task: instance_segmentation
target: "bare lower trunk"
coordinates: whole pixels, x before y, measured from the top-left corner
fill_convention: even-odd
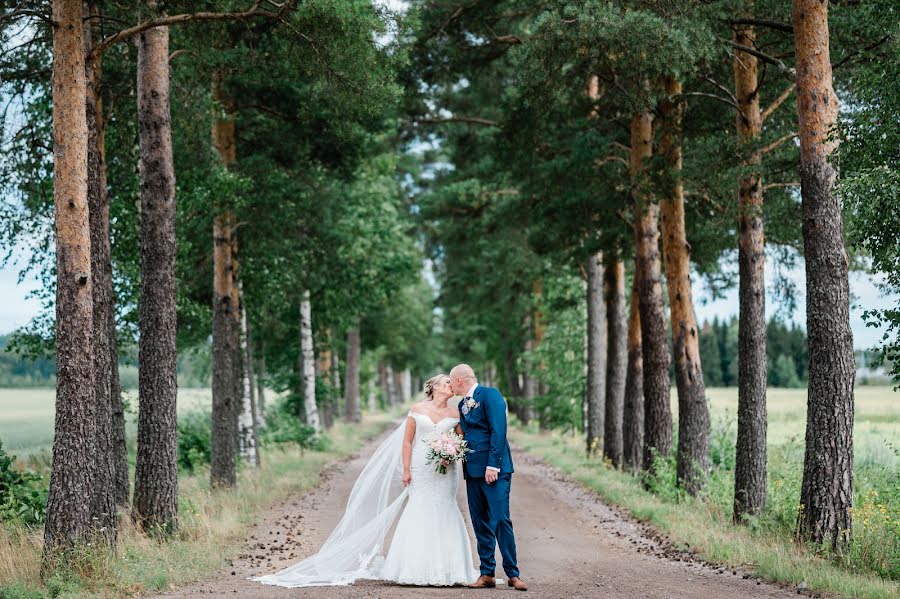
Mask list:
[[[246,360],[248,343],[247,338],[247,324],[246,309],[243,299],[243,293],[240,292],[240,323],[241,331],[239,347],[241,351],[243,366],[241,370],[241,407],[239,415],[239,451],[242,458],[249,464],[253,466],[259,466],[258,435],[256,429],[256,419],[254,407],[252,379],[250,375],[249,360]]]
[[[586,402],[586,428],[585,433],[587,455],[603,455],[605,424],[606,360],[606,346],[607,336],[606,309],[603,292],[603,281],[604,273],[602,252],[587,258],[587,356],[586,365],[587,369]]]
[[[232,221],[230,214],[226,213],[214,217],[214,296],[212,333],[212,418],[211,441],[211,486],[230,487],[236,484],[235,469],[236,441],[233,420],[238,399],[235,395],[234,376],[237,338],[234,314],[238,307],[233,304],[232,288],[234,284],[231,247]]]
[[[734,522],[745,522],[745,516],[759,516],[765,505],[767,490],[767,410],[766,406],[767,366],[764,265],[765,261],[765,243],[763,223],[763,195],[758,156],[754,152],[745,162],[753,170],[740,179],[738,202],[739,268],[739,321],[738,406],[733,515]],[[739,146],[745,148],[758,139],[762,126],[758,86],[758,64],[756,56],[735,50],[733,64],[736,96],[740,110],[736,118]],[[748,47],[755,46],[755,33],[752,26],[735,26],[734,43]]]
[[[635,203],[634,221],[636,252],[636,276],[640,282],[639,297],[643,361],[644,427],[643,469],[652,470],[654,454],[667,456],[671,449],[672,421],[670,404],[669,355],[666,340],[666,324],[660,276],[659,233],[658,223],[659,206],[647,188],[646,163],[652,155],[652,122],[649,113],[634,115],[631,130],[631,164],[632,184]]]
[[[347,334],[346,347],[347,353],[345,379],[345,410],[344,417],[347,422],[357,422],[361,421],[360,404],[360,368],[361,350],[359,324],[359,319]]]
[[[56,550],[87,539],[91,529],[89,498],[91,494],[95,445],[95,413],[93,352],[85,350],[93,344],[93,296],[92,291],[87,170],[87,140],[85,64],[81,0],[52,0],[52,17],[56,24],[53,30],[53,66],[52,79],[54,158],[54,193],[57,290],[56,295],[56,340],[57,376],[55,427],[52,463],[44,532],[44,556],[49,567]]]
[[[374,414],[377,410],[376,386],[374,377],[369,379],[367,389],[367,409],[370,414]]]
[[[85,20],[83,25],[86,62],[85,112],[88,136],[87,155],[88,208],[91,243],[91,277],[93,284],[93,345],[95,429],[96,435],[90,504],[91,518],[96,538],[114,546],[116,541],[118,520],[116,510],[115,481],[116,477],[115,442],[112,415],[112,380],[114,333],[106,324],[113,312],[112,282],[109,237],[109,213],[101,148],[102,113],[98,91],[100,80],[100,64],[89,60],[92,48],[91,21]],[[86,15],[96,13],[96,7],[85,1],[83,7]]]
[[[523,425],[528,425],[531,420],[533,420],[535,412],[534,402],[538,394],[537,389],[537,380],[532,371],[533,367],[526,368],[523,374],[522,395],[523,393],[524,404],[520,416]],[[526,355],[531,353],[534,348],[534,341],[530,336],[525,340],[524,352]]]
[[[261,449],[259,441],[259,431],[262,420],[262,416],[260,411],[256,393],[255,361],[253,347],[253,339],[250,325],[246,314],[246,310],[242,303],[245,345],[245,354],[244,352],[246,384],[248,388],[252,417],[253,435],[253,439],[256,450],[256,466],[261,465]]]
[[[316,433],[321,432],[321,423],[319,417],[316,399],[315,361],[312,332],[310,291],[306,290],[303,292],[300,309],[301,370],[303,398],[303,403],[305,414],[305,422],[314,429]]]
[[[643,355],[641,341],[641,328],[639,308],[639,282],[635,272],[630,298],[627,340],[627,364],[623,418],[623,456],[626,469],[636,471],[643,468],[644,418],[643,373]]]
[[[705,483],[709,469],[709,439],[710,419],[706,401],[704,379],[700,360],[698,330],[693,303],[690,276],[690,248],[686,235],[684,197],[682,178],[682,123],[684,104],[679,98],[683,87],[675,79],[667,79],[665,86],[668,99],[661,101],[662,131],[659,144],[667,172],[667,184],[660,210],[666,280],[669,299],[675,370],[679,410],[679,427],[677,457],[677,481],[690,495],[696,495]]]
[[[257,362],[258,366],[257,367],[258,409],[260,417],[264,419],[266,412],[265,385],[266,367],[265,356],[261,355]]]
[[[623,415],[628,357],[625,288],[624,262],[615,253],[607,263],[604,279],[604,295],[606,300],[607,346],[605,412],[604,454],[615,468],[621,468],[623,459]]]
[[[133,518],[143,529],[172,531],[177,527],[178,487],[176,399],[177,395],[176,302],[176,199],[170,111],[169,44],[169,28],[161,27],[144,31],[138,38],[138,90],[139,134],[141,153],[141,290],[139,304],[139,416]]]
[[[809,376],[805,456],[797,531],[801,537],[816,543],[828,543],[839,552],[848,548],[852,532],[854,383],[855,369],[849,314],[848,256],[844,245],[841,206],[835,188],[838,173],[830,161],[837,144],[834,135],[838,112],[838,100],[833,89],[829,47],[828,4],[817,0],[794,0],[792,12],[796,54],[797,98],[801,152],[800,168],[807,295],[807,322],[809,357]]]
[[[385,372],[386,380],[386,395],[390,405],[395,405],[399,403],[399,399],[396,384],[396,379],[393,368],[390,364],[387,364]]]
[[[412,398],[412,377],[409,368],[405,368],[401,373],[402,387],[402,395],[404,403],[408,403]],[[492,377],[490,380],[493,381]]]

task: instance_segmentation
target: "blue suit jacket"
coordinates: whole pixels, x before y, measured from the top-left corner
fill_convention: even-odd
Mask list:
[[[478,405],[464,414],[462,399],[459,404],[461,418],[460,425],[471,452],[466,457],[464,472],[465,478],[484,478],[487,465],[499,468],[501,473],[514,473],[510,448],[507,438],[507,404],[498,389],[477,385],[473,398]]]

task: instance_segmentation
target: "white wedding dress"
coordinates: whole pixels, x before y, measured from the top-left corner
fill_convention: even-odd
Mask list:
[[[410,465],[411,483],[405,489],[402,485],[402,445],[406,423],[401,424],[375,451],[354,485],[343,517],[317,554],[274,574],[252,579],[262,583],[287,587],[348,585],[359,579],[373,579],[420,586],[449,586],[468,583],[477,578],[478,572],[473,566],[471,546],[464,520],[456,502],[461,467],[458,462],[449,467],[446,474],[437,473],[433,464],[426,463],[427,447],[423,440],[433,432],[443,433],[455,427],[459,419],[448,417],[435,424],[427,415],[410,412],[416,426]],[[385,558],[384,545],[390,529],[396,521],[397,525]]]

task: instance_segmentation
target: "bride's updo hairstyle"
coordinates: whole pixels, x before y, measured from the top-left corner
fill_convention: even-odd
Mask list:
[[[423,388],[425,399],[427,401],[433,401],[434,386],[448,375],[441,373],[430,378],[425,382]]]

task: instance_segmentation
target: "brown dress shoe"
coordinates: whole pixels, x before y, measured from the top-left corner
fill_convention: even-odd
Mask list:
[[[522,591],[528,591],[528,585],[518,577],[511,577],[508,581],[508,585],[515,588],[515,590]]]
[[[481,575],[476,581],[468,585],[468,588],[476,589],[481,588],[496,588],[496,582],[494,577],[486,575]]]

